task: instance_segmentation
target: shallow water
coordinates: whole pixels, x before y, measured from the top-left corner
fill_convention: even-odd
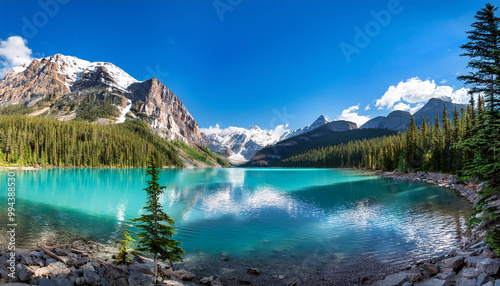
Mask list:
[[[177,222],[178,233],[175,238],[183,243],[187,264],[204,259],[223,273],[225,265],[215,266],[221,256],[230,257],[233,263],[255,261],[301,265],[323,264],[327,261],[336,261],[337,266],[361,257],[389,265],[395,265],[449,251],[464,232],[466,219],[471,212],[470,205],[451,191],[440,187],[417,183],[398,182],[361,172],[326,169],[253,169],[232,168],[228,169],[166,169],[160,176],[162,184],[168,186],[161,200],[166,210]],[[113,242],[120,238],[123,225],[140,214],[145,201],[145,169],[46,169],[38,171],[16,171],[17,189],[16,199],[17,231],[17,248],[30,248],[43,238],[49,239],[68,232],[84,236],[100,242]],[[0,193],[1,230],[5,234],[6,226],[7,191]],[[0,172],[0,183],[7,187],[7,172]],[[0,241],[5,245],[5,236]]]

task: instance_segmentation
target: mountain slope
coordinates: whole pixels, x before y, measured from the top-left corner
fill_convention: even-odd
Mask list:
[[[123,122],[127,113],[131,110],[148,123],[151,129],[168,140],[177,139],[194,146],[203,146],[203,140],[197,124],[179,98],[163,84],[155,78],[142,82],[136,80],[121,69],[111,63],[101,62],[91,62],[79,59],[75,57],[57,54],[52,56],[34,60],[28,65],[19,66],[11,70],[0,82],[0,105],[9,105],[21,103],[36,107],[40,110],[48,108],[48,113],[43,116],[58,118],[64,120],[80,119],[98,123],[112,123]],[[79,116],[83,112],[88,115]]]
[[[332,121],[312,131],[282,141],[270,146],[263,148],[254,155],[251,161],[247,162],[244,166],[250,166],[254,167],[263,166],[273,166],[277,164],[282,160],[307,150],[324,146],[334,145],[352,140],[377,137],[381,136],[394,134],[394,131],[379,129],[358,129],[355,123],[346,121]]]
[[[443,104],[446,108],[448,113],[448,118],[453,121],[453,113],[456,107],[460,115],[460,109],[462,108],[466,109],[468,105],[464,104],[460,104],[452,103],[451,100],[446,100],[438,98],[433,98],[428,101],[424,106],[415,113],[413,115],[415,119],[417,126],[422,124],[422,115],[426,121],[428,117],[432,124],[438,114],[441,122],[443,115],[443,109],[444,111]]]

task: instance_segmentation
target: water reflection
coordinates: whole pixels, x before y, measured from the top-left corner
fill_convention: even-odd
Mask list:
[[[236,257],[268,258],[278,254],[288,256],[314,252],[320,244],[321,253],[339,258],[363,255],[390,262],[404,256],[422,257],[448,249],[461,236],[471,209],[469,205],[450,191],[434,186],[397,182],[351,171],[307,169],[254,169],[232,168],[228,169],[169,169],[161,174],[161,184],[168,186],[160,200],[168,213],[177,221],[178,233],[176,238],[183,242],[183,248],[189,253],[202,253],[215,256],[226,253]],[[18,187],[19,245],[32,246],[42,238],[50,239],[70,232],[104,242],[113,241],[120,237],[123,225],[142,213],[145,200],[145,171],[141,169],[51,169],[32,172],[17,172]],[[6,213],[5,204],[0,204],[0,212]],[[0,221],[0,230],[6,226],[6,221]],[[0,181],[5,180],[6,173],[0,173]]]

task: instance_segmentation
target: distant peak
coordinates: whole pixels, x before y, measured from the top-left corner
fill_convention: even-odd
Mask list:
[[[256,125],[252,125],[251,127],[250,125],[248,129],[251,130],[262,130]]]
[[[432,98],[428,101],[437,101],[452,102],[452,98],[447,96],[441,96],[439,97]]]
[[[320,115],[314,122],[312,125],[325,124],[329,122],[325,116],[324,115]]]

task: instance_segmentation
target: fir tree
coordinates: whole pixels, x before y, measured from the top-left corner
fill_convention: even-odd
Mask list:
[[[129,264],[132,260],[130,247],[132,246],[133,241],[135,241],[129,233],[126,225],[125,225],[123,233],[123,238],[118,246],[118,249],[119,253],[117,254],[116,259],[117,264]]]
[[[136,226],[141,230],[138,235],[138,243],[137,250],[153,255],[155,267],[154,266],[155,278],[157,273],[157,260],[171,263],[179,261],[182,261],[182,255],[184,252],[180,247],[180,243],[172,238],[175,233],[174,220],[164,212],[159,200],[160,195],[164,193],[165,187],[158,184],[160,171],[152,154],[149,159],[148,168],[145,174],[150,177],[147,182],[148,186],[144,189],[147,193],[147,200],[145,208],[144,206],[145,213],[132,221],[139,224]]]

